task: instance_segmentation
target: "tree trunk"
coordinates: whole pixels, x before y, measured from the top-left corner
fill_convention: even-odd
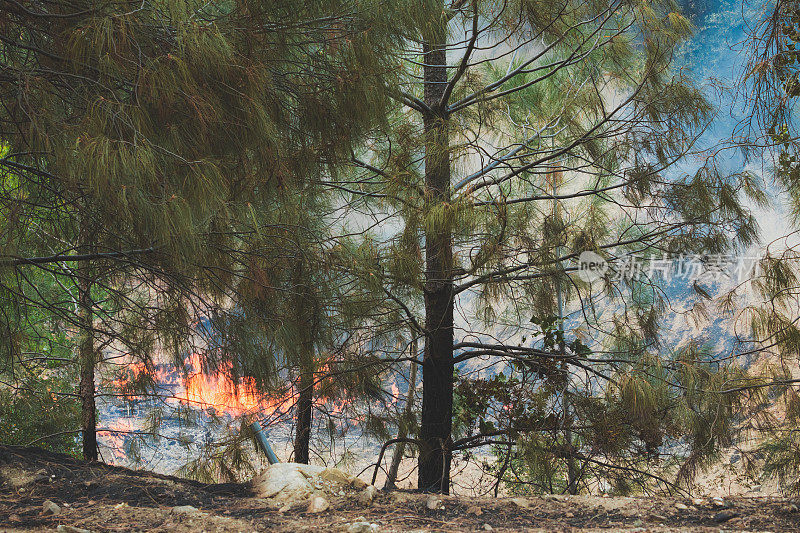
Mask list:
[[[428,229],[425,236],[426,248],[425,294],[426,334],[423,367],[423,400],[420,437],[422,443],[418,465],[418,488],[424,491],[449,493],[449,479],[452,449],[452,411],[454,378],[453,349],[453,310],[454,284],[452,278],[453,253],[451,228],[444,221],[440,226]],[[424,101],[434,112],[424,114],[425,144],[425,190],[429,208],[442,209],[450,204],[450,174],[449,132],[446,114],[440,105],[447,81],[446,54],[446,22],[442,21],[424,43]]]
[[[313,391],[314,377],[312,373],[305,372],[300,376],[299,395],[297,406],[297,416],[296,433],[294,447],[294,461],[298,463],[308,464],[309,460],[310,438],[311,432],[313,397]]]
[[[409,386],[406,401],[402,415],[397,437],[399,439],[405,439],[408,434],[407,430],[408,422],[413,415],[413,411],[417,376],[417,362],[412,360],[410,369]],[[384,490],[394,490],[396,487],[396,482],[400,465],[405,449],[405,442],[401,441],[396,444],[388,472]],[[418,354],[418,349],[416,337],[413,337],[411,343],[411,354],[414,359]]]
[[[95,374],[96,357],[93,332],[93,314],[91,294],[92,274],[90,263],[82,267],[78,271],[78,317],[81,330],[78,351],[80,379],[79,390],[79,395],[81,399],[81,425],[83,458],[88,461],[98,461],[98,451],[96,429]],[[88,232],[82,228],[80,238],[83,250],[90,249]]]
[[[296,432],[294,446],[294,462],[308,464],[310,457],[310,443],[312,420],[314,380],[314,346],[312,340],[317,325],[314,316],[313,299],[309,298],[309,287],[302,256],[296,266],[294,273],[295,296],[294,303],[297,325],[303,324],[298,345],[298,356],[299,374]]]

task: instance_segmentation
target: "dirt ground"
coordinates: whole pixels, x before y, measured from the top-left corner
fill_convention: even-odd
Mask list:
[[[438,508],[428,509],[429,495],[401,492],[379,494],[371,505],[360,504],[352,498],[332,498],[330,509],[318,514],[307,513],[305,503],[281,511],[266,500],[255,498],[248,484],[207,484],[100,464],[87,464],[73,458],[36,449],[0,446],[0,532],[55,531],[70,533],[130,531],[223,532],[275,531],[280,532],[306,531],[341,532],[354,531],[354,522],[369,522],[381,532],[412,531],[562,531],[566,532],[613,531],[665,532],[670,531],[800,531],[800,502],[781,498],[731,498],[723,501],[667,498],[617,498],[595,497],[480,498],[444,497]],[[43,510],[48,499],[61,509],[55,516]]]

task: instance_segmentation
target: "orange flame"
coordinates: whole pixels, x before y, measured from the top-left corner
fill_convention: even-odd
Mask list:
[[[184,391],[178,395],[178,399],[196,407],[205,408],[211,408],[235,416],[258,412],[269,415],[279,410],[284,411],[291,407],[291,398],[281,400],[268,397],[258,391],[254,379],[247,377],[241,378],[238,384],[230,378],[230,363],[226,364],[220,371],[211,375],[201,372],[201,363],[199,354],[194,353],[190,356],[187,362],[187,367],[191,366],[193,372],[186,377],[184,385]]]

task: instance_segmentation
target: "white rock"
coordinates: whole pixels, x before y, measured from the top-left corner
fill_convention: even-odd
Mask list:
[[[379,525],[375,523],[371,523],[366,521],[358,521],[350,524],[347,529],[347,533],[377,533],[379,530]]]
[[[363,499],[370,502],[374,499],[377,493],[377,488],[373,485],[369,485],[360,493]]]
[[[318,513],[323,512],[328,509],[330,505],[329,501],[325,498],[321,496],[315,496],[310,499],[308,507],[306,512],[313,513]]]
[[[298,501],[308,499],[315,489],[309,479],[314,478],[324,471],[324,467],[294,463],[277,463],[268,466],[252,480],[254,491],[258,497],[267,498],[273,498],[283,501]]]
[[[485,531],[493,531],[493,527],[490,524],[486,523],[485,522],[482,529]]]
[[[61,511],[61,507],[56,504],[50,500],[46,500],[43,504],[43,515],[58,515]]]
[[[704,504],[705,504],[705,500],[701,498],[693,498],[692,501],[693,505],[700,506]]]
[[[94,533],[90,530],[68,525],[58,525],[55,531],[62,533]]]
[[[436,496],[432,495],[427,498],[426,507],[430,510],[435,510],[439,509],[443,506],[443,502],[441,498]]]
[[[690,508],[686,505],[680,502],[679,502],[675,504],[675,508],[682,511],[686,511]]]
[[[181,506],[176,506],[172,508],[172,512],[180,514],[195,514],[199,513],[202,514],[202,511],[195,507],[190,505],[183,505]]]

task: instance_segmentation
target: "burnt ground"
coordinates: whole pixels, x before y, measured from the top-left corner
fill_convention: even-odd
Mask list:
[[[598,531],[800,531],[800,501],[770,498],[733,498],[720,502],[672,498],[585,497],[485,498],[444,497],[440,508],[430,510],[427,505],[428,495],[408,493],[379,493],[372,505],[367,506],[347,497],[332,498],[330,510],[317,514],[307,513],[304,502],[282,512],[269,502],[255,497],[247,484],[208,484],[96,463],[85,463],[77,459],[32,448],[0,446],[0,532],[41,531],[83,532],[150,531],[214,531],[227,532],[250,531],[346,531],[351,523],[363,520],[378,524],[381,532],[408,531],[489,531],[522,531],[556,531],[575,532]],[[48,499],[62,508],[58,515],[43,513],[43,506]],[[181,510],[175,506],[195,507]]]

